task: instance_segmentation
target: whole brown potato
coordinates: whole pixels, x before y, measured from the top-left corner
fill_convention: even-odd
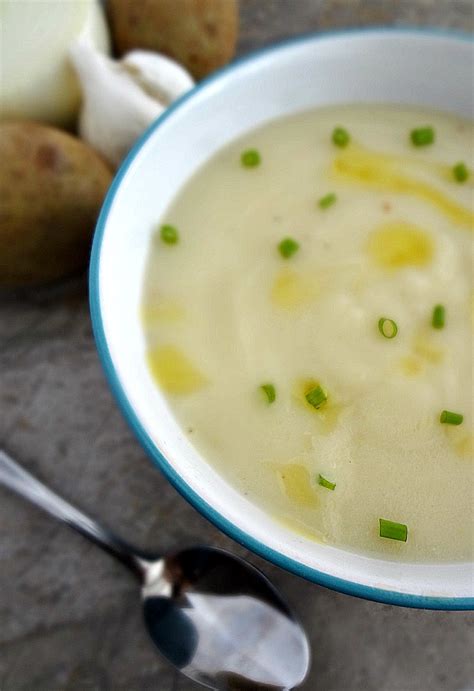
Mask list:
[[[88,261],[91,238],[100,207],[112,177],[108,168],[95,152],[78,139],[54,128],[30,122],[0,123],[0,286],[38,285],[71,275],[83,269]]]
[[[111,27],[116,50],[120,55],[132,49],[140,48],[161,52],[170,56],[182,64],[198,79],[205,76],[217,68],[227,63],[234,56],[238,30],[238,9],[237,0],[109,0],[108,4]]]

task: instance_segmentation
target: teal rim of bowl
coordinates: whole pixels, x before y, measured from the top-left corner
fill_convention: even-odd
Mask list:
[[[144,449],[153,462],[182,496],[198,511],[232,539],[275,565],[317,584],[342,593],[391,605],[438,610],[474,610],[474,597],[443,597],[415,595],[372,587],[336,577],[303,564],[269,547],[236,526],[217,511],[186,483],[155,445],[141,423],[129,401],[120,381],[108,347],[103,324],[99,292],[100,257],[104,233],[110,209],[120,185],[132,162],[153,133],[184,104],[216,81],[225,80],[238,67],[264,56],[295,45],[333,38],[371,35],[379,33],[447,38],[473,43],[473,36],[469,33],[450,29],[382,26],[363,29],[355,28],[305,34],[263,48],[243,56],[209,76],[172,104],[138,139],[122,163],[113,180],[104,201],[96,226],[92,247],[89,271],[89,298],[93,331],[100,360],[109,385],[123,415]]]

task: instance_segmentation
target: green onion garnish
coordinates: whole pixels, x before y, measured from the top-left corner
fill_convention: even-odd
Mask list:
[[[436,305],[433,310],[432,320],[432,324],[433,328],[440,329],[444,328],[445,322],[445,307],[442,305]]]
[[[333,491],[336,487],[336,483],[331,482],[325,478],[320,474],[319,473],[318,480],[318,484],[328,489]]]
[[[249,149],[241,153],[241,162],[243,166],[249,168],[258,166],[261,162],[261,157],[259,152],[255,149]]]
[[[285,258],[290,258],[299,248],[299,244],[293,238],[288,237],[285,238],[279,243],[278,248],[281,255]]]
[[[327,402],[328,396],[327,391],[318,385],[307,393],[305,396],[307,402],[315,408],[318,409]]]
[[[418,146],[424,146],[432,144],[435,140],[435,132],[432,126],[426,126],[424,127],[416,128],[411,131],[410,136],[413,145]]]
[[[175,226],[170,225],[166,224],[161,226],[160,231],[160,236],[162,241],[167,244],[177,244],[179,239],[179,235],[178,231]]]
[[[454,177],[456,181],[460,183],[464,183],[468,179],[469,175],[469,170],[464,162],[459,162],[453,166],[452,171]]]
[[[260,386],[260,388],[264,393],[266,396],[269,404],[273,403],[275,401],[276,397],[276,392],[275,388],[273,384],[264,384]]]
[[[395,321],[391,319],[385,317],[381,317],[378,321],[378,330],[385,338],[390,339],[394,338],[398,332],[398,327]]]
[[[350,136],[347,130],[339,126],[333,130],[332,135],[332,142],[337,146],[341,148],[345,147],[349,144],[350,140]]]
[[[403,524],[380,518],[379,521],[379,533],[380,537],[392,539],[401,541],[406,542],[408,533],[407,526]]]
[[[326,209],[331,206],[337,201],[337,197],[335,193],[328,193],[328,194],[319,199],[318,204],[321,209]]]
[[[443,410],[440,416],[440,422],[442,423],[454,425],[458,425],[462,424],[464,418],[462,414],[456,413],[451,411]]]

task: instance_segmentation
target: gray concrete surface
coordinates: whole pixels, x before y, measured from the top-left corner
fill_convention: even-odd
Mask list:
[[[85,280],[79,279],[48,290],[0,295],[0,442],[42,478],[83,507],[143,546],[170,546],[201,540],[247,554],[199,516],[151,465],[119,414],[102,375],[91,332]],[[0,691],[67,691],[191,691],[199,687],[176,675],[152,649],[142,627],[135,583],[123,568],[90,544],[7,492],[0,490]],[[308,583],[248,554],[285,592],[310,634],[314,663],[305,691],[445,691],[474,689],[474,630],[472,614],[414,611],[357,600]],[[420,24],[472,30],[472,2],[461,0],[242,0],[241,53],[293,34],[339,26],[379,24]]]

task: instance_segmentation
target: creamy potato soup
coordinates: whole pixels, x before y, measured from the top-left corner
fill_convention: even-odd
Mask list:
[[[296,531],[315,540],[356,551],[411,561],[465,560],[473,557],[472,314],[473,124],[448,114],[390,106],[357,105],[315,110],[267,124],[220,151],[188,181],[163,218],[157,218],[146,271],[142,311],[150,371],[191,442],[214,467],[253,502]]]

